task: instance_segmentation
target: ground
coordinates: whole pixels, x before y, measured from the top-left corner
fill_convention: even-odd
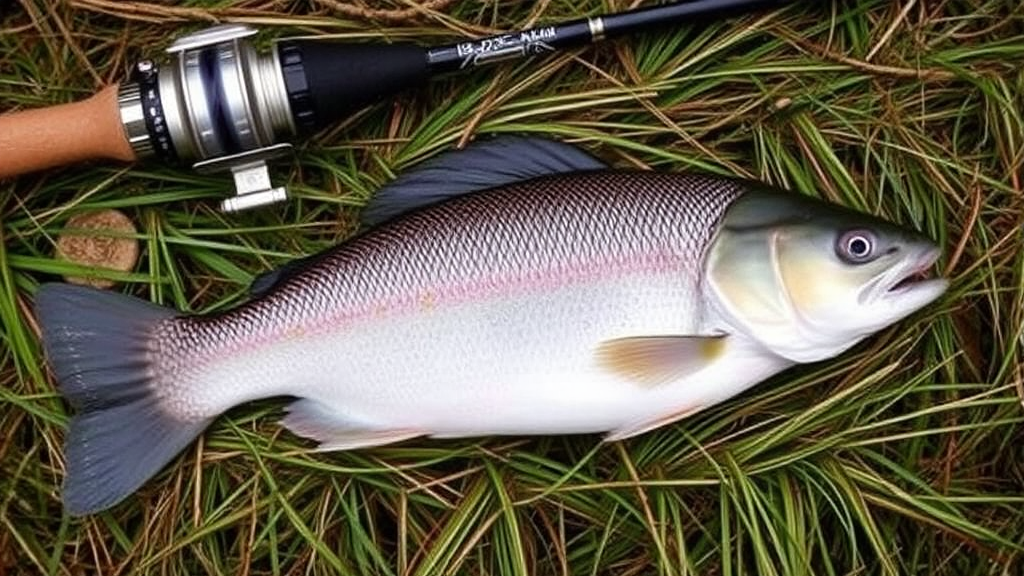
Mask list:
[[[216,209],[231,183],[224,177],[147,164],[94,163],[53,169],[0,183],[0,574],[448,574],[557,575],[1024,574],[1024,352],[1024,199],[1021,182],[1024,159],[1024,10],[1016,0],[806,2],[716,22],[673,26],[573,51],[450,76],[322,129],[272,170],[295,198],[272,208],[227,216]],[[942,300],[834,360],[787,372],[747,394],[672,426],[621,443],[603,444],[594,436],[411,442],[373,450],[321,455],[276,425],[283,403],[271,400],[234,409],[136,495],[110,511],[78,520],[62,514],[62,434],[69,415],[42,361],[31,304],[38,283],[93,272],[53,259],[57,235],[69,218],[86,210],[117,207],[133,218],[142,247],[140,263],[129,273],[101,273],[128,292],[191,312],[221,309],[242,301],[254,275],[341,241],[356,229],[359,211],[377,188],[420,159],[478,136],[506,132],[541,134],[575,142],[617,167],[721,173],[755,178],[888,218],[933,236],[945,249],[936,271],[953,281]],[[330,35],[353,42],[406,40],[431,44],[630,8],[628,1],[324,1],[230,0],[179,4],[99,0],[0,2],[0,110],[30,109],[80,99],[126,76],[134,61],[159,55],[178,36],[219,21],[258,25],[260,47],[286,35]]]

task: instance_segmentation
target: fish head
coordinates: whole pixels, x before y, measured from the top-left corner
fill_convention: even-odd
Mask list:
[[[898,226],[884,220],[799,195],[767,189],[755,189],[743,194],[728,208],[706,254],[705,273],[711,304],[725,319],[730,328],[743,332],[776,354],[794,362],[811,362],[835,356],[869,335],[905,317],[938,298],[947,288],[947,280],[928,277],[927,272],[941,255],[939,247],[924,235]]]

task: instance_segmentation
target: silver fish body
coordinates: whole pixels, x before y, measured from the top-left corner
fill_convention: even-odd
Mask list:
[[[625,438],[674,421],[738,393],[790,365],[833,355],[942,294],[942,280],[896,286],[932,263],[938,252],[928,240],[872,218],[737,181],[706,176],[589,169],[583,172],[561,169],[457,197],[401,215],[283,273],[248,304],[210,316],[181,316],[125,297],[64,286],[43,287],[37,305],[51,362],[66,396],[80,411],[69,428],[65,504],[75,514],[110,507],[143,483],[225,410],[248,400],[277,396],[296,396],[282,424],[297,434],[318,440],[323,450],[362,448],[417,437],[607,432],[609,440]],[[143,442],[106,423],[113,417],[135,424]],[[831,318],[845,302],[860,302],[857,319]],[[878,249],[872,259],[855,263],[865,242]],[[139,464],[127,470],[123,462],[137,452]],[[71,322],[71,308],[92,311]],[[88,327],[91,313],[100,327]]]
[[[302,397],[335,418],[339,430],[387,432],[400,429],[436,436],[613,431],[733,392],[786,365],[777,356],[748,354],[744,379],[731,378],[732,362],[719,379],[702,372],[699,386],[682,380],[670,386],[647,386],[621,378],[599,366],[596,354],[601,342],[641,335],[714,335],[729,329],[708,306],[702,283],[702,258],[724,210],[743,191],[735,182],[705,177],[654,173],[594,172],[575,175],[557,175],[464,197],[400,219],[346,243],[251,303],[217,316],[166,321],[157,335],[158,385],[166,393],[166,407],[182,419],[210,418],[245,400],[282,395]],[[321,440],[329,445],[347,442],[344,433],[331,439],[325,429]]]

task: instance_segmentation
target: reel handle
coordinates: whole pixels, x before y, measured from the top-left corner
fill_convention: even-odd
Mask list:
[[[44,108],[0,114],[0,178],[7,178],[36,171],[88,160],[107,159],[127,162],[136,160],[136,155],[126,135],[119,107],[117,86],[108,86],[86,100]]]

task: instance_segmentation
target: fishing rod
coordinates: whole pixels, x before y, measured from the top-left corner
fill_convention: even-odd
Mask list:
[[[267,161],[290,153],[293,139],[316,131],[364,107],[420,85],[437,76],[459,72],[500,61],[550,53],[652,28],[724,17],[783,4],[785,0],[686,0],[427,48],[411,43],[359,44],[320,40],[286,39],[277,41],[268,53],[259,55],[248,41],[258,30],[242,25],[219,25],[180,38],[167,49],[167,62],[138,61],[128,82],[106,88],[82,102],[0,115],[0,178],[86,160],[103,159],[130,161],[152,158],[171,165],[188,166],[201,173],[228,171],[234,176],[235,194],[220,205],[227,213],[286,200],[287,189],[272,185]]]

